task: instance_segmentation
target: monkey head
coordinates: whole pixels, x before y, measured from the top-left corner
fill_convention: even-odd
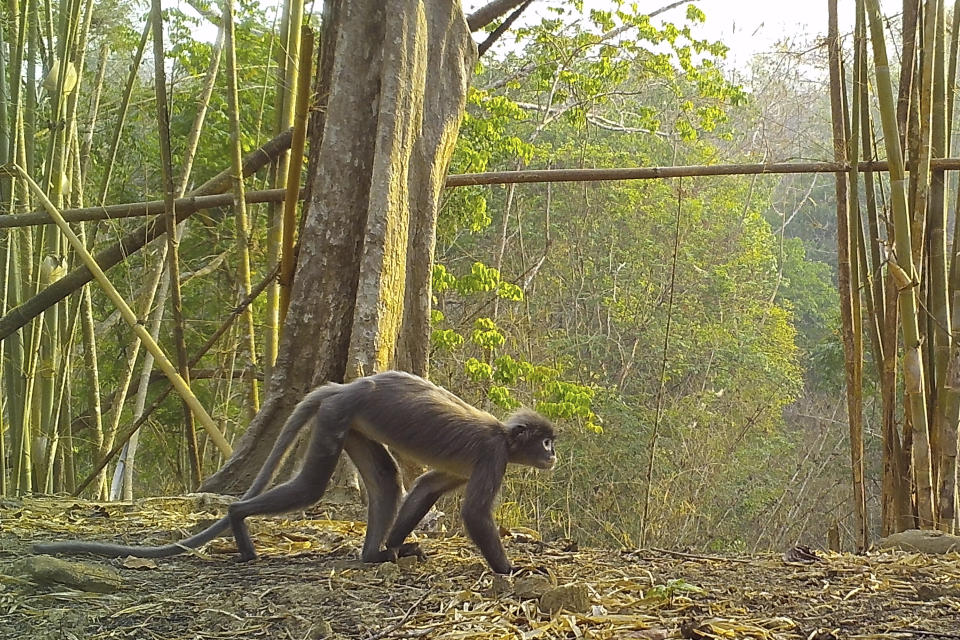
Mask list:
[[[506,421],[507,436],[510,462],[531,466],[542,469],[551,469],[556,461],[556,457],[554,445],[556,438],[556,432],[554,426],[548,419],[529,409],[520,409],[512,414]]]

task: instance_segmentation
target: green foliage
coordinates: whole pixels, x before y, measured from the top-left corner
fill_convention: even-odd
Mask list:
[[[825,334],[797,334],[797,323],[822,317],[832,302],[823,269],[786,242],[783,248],[765,216],[778,182],[773,178],[723,177],[673,180],[515,186],[471,190],[472,203],[452,195],[442,208],[437,257],[459,276],[444,275],[438,298],[444,325],[471,339],[433,361],[453,387],[481,386],[480,399],[508,409],[519,388],[534,396],[537,410],[562,424],[573,422],[585,428],[565,431],[559,450],[571,452],[557,471],[557,484],[589,498],[560,510],[557,528],[602,520],[602,527],[583,525],[584,538],[635,544],[642,524],[637,495],[642,495],[652,430],[659,420],[659,436],[653,471],[651,535],[667,544],[704,544],[736,548],[775,503],[784,472],[767,461],[792,457],[800,448],[793,434],[784,433],[783,409],[801,393],[805,357]],[[713,164],[725,161],[724,146],[737,132],[730,119],[751,107],[746,92],[723,75],[721,63],[727,47],[695,35],[706,15],[692,4],[686,8],[686,22],[652,21],[626,7],[577,13],[577,2],[560,2],[537,23],[514,31],[518,44],[484,61],[458,146],[456,170]],[[522,304],[493,304],[498,278],[524,282]],[[475,205],[482,197],[486,222],[473,225]],[[494,275],[482,262],[503,255],[501,271]],[[678,217],[680,238],[675,271],[672,252]]]
[[[498,329],[495,322],[489,318],[478,318],[475,322],[474,329],[471,338],[472,342],[483,349],[488,351],[492,351],[503,345],[505,341],[505,337]]]
[[[508,388],[498,385],[494,385],[489,387],[487,394],[488,399],[496,405],[505,409],[513,409],[520,406],[520,402],[513,397]]]
[[[513,384],[530,379],[534,370],[534,366],[528,362],[515,360],[510,354],[504,354],[494,360],[495,373],[494,378],[498,383],[505,384]]]
[[[485,315],[476,317],[469,332],[470,340],[466,341],[463,336],[468,332],[463,328],[439,328],[450,321],[445,312],[435,309],[431,316],[433,327],[431,342],[436,354],[450,360],[472,351],[477,354],[466,356],[461,371],[470,382],[485,388],[484,399],[503,409],[512,409],[522,404],[515,394],[518,389],[525,387],[531,390],[538,401],[537,408],[550,418],[581,419],[586,429],[600,433],[596,416],[590,408],[593,392],[587,387],[559,380],[560,369],[536,364],[510,353],[499,353],[507,345],[508,337],[494,319]],[[464,301],[477,300],[488,300],[491,295],[508,302],[520,302],[524,300],[523,292],[518,286],[501,280],[499,271],[474,261],[468,273],[457,277],[441,264],[435,266],[433,272],[433,289],[437,303],[443,306],[450,295]],[[463,387],[460,383],[451,386]]]
[[[432,275],[432,289],[435,294],[440,294],[451,288],[455,287],[457,280],[455,276],[449,272],[443,264],[438,263],[433,266]],[[433,317],[434,322],[442,321],[442,313],[434,309],[434,313],[438,313],[441,317]]]
[[[463,344],[464,340],[463,336],[451,329],[438,330],[432,330],[431,337],[431,343],[439,350],[448,351],[460,346]]]
[[[471,293],[493,291],[497,289],[500,282],[500,275],[499,270],[485,266],[482,262],[476,262],[472,265],[470,273],[458,278],[455,285],[457,289],[462,295]]]
[[[555,419],[566,419],[581,418],[584,422],[585,428],[595,433],[602,433],[602,428],[595,421],[597,417],[592,410],[595,392],[592,388],[560,380],[553,380],[540,389],[538,394],[539,400],[537,404],[537,409],[546,416]]]
[[[481,382],[493,379],[493,369],[489,364],[482,362],[472,356],[464,364],[464,370],[471,379],[475,382]]]

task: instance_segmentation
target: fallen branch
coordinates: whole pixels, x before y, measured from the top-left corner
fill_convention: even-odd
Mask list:
[[[85,265],[74,269],[58,281],[50,285],[25,302],[12,309],[0,319],[0,341],[25,325],[44,311],[94,279],[91,272]],[[96,254],[94,258],[104,272],[165,234],[164,220],[158,218],[127,234],[116,244]],[[282,133],[245,157],[243,165],[243,176],[249,176],[276,158],[290,146],[292,134],[292,128]],[[229,188],[231,171],[225,170],[189,194],[193,197],[223,193]],[[195,212],[177,210],[177,222],[182,222]]]
[[[77,487],[73,493],[73,497],[78,497],[89,484],[96,478],[99,473],[120,451],[133,434],[142,427],[155,409],[159,407],[172,389],[172,385],[167,384],[158,394],[151,403],[126,431],[116,439],[114,447],[101,458],[87,476]],[[216,343],[223,334],[230,328],[237,317],[265,290],[268,285],[276,279],[279,269],[278,263],[265,278],[252,289],[250,294],[236,306],[222,324],[191,359],[187,362],[189,368],[195,366],[199,361]]]
[[[122,219],[164,214],[164,200],[151,201],[70,209],[62,210],[61,215],[69,223]],[[174,203],[178,214],[233,205],[233,194],[226,193],[213,195],[184,197],[175,199]],[[44,210],[29,213],[0,215],[0,228],[12,228],[53,224],[54,222]],[[284,188],[245,192],[245,201],[250,204],[283,201],[287,195]],[[303,190],[300,190],[299,199],[303,200]]]

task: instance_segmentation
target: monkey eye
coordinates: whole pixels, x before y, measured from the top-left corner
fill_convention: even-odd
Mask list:
[[[545,438],[543,441],[543,447],[547,450],[552,450],[553,446],[553,440],[549,438]]]

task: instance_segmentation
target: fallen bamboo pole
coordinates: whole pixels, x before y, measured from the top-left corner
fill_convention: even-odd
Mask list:
[[[188,384],[179,374],[160,347],[155,341],[110,281],[81,241],[46,196],[42,188],[18,165],[5,165],[1,168],[6,173],[23,181],[34,195],[43,205],[93,276],[114,305],[120,312],[123,319],[139,338],[145,347],[154,357],[157,364],[167,377],[176,391],[198,419],[224,457],[229,457],[233,450],[211,417],[193,393]]]
[[[602,169],[564,169],[509,171],[453,175],[447,177],[446,188],[478,185],[547,182],[632,180],[666,178],[735,175],[774,174],[832,173],[851,170],[848,164],[833,162],[796,162],[792,163],[765,163],[718,165],[699,165],[664,167],[645,167]],[[960,170],[960,158],[931,159],[931,168],[946,170]],[[859,172],[888,171],[887,161],[867,161],[856,164]]]
[[[143,202],[81,208],[63,210],[62,215],[67,222],[82,222],[142,217],[164,213],[164,200],[155,200]],[[231,206],[234,198],[232,193],[185,197],[174,200],[177,213],[191,213],[206,209]],[[29,213],[8,215],[0,215],[0,228],[9,228],[53,224],[54,222],[44,210]],[[285,189],[270,189],[259,191],[250,191],[245,194],[245,202],[250,203],[280,202],[285,199]],[[300,198],[304,195],[301,189]]]

